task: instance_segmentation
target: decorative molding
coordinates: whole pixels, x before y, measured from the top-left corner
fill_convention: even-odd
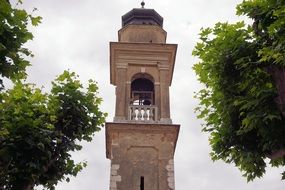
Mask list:
[[[117,64],[116,67],[118,69],[127,69],[128,65],[127,67],[127,64]]]
[[[169,70],[170,69],[169,65],[165,62],[157,62],[158,68],[160,70]]]
[[[174,65],[175,65],[176,54],[177,48],[177,44],[172,44],[150,43],[130,43],[110,42],[110,69],[111,77],[110,75],[111,84],[116,85],[117,81],[116,77],[117,73],[116,68],[124,68],[130,69],[128,68],[132,66],[153,67],[158,67],[159,70],[167,70],[169,75],[167,82],[170,86],[172,81]]]
[[[111,158],[112,154],[112,147],[113,135],[111,134],[118,133],[127,133],[134,134],[132,133],[151,134],[165,134],[167,138],[168,141],[173,144],[174,147],[173,152],[173,156],[174,154],[179,133],[180,125],[168,124],[161,124],[141,123],[135,123],[111,122],[107,122],[106,125],[106,129],[105,133],[106,137],[106,156],[107,158]]]

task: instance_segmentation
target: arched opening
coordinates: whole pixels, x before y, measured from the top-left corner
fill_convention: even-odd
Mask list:
[[[156,121],[157,119],[157,110],[155,104],[155,103],[154,80],[152,76],[148,74],[144,73],[138,73],[132,77],[131,84],[130,105],[129,116],[130,120],[141,121]]]
[[[131,104],[134,105],[154,105],[154,85],[152,81],[150,79],[146,78],[137,78],[133,80],[131,84]]]

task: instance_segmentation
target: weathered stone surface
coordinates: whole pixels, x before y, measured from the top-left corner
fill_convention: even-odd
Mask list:
[[[174,189],[174,167],[173,158],[179,131],[179,125],[142,124],[120,123],[106,123],[106,136],[107,156],[111,161],[111,181],[110,188],[117,188],[117,190],[124,190],[126,189],[139,190],[142,176],[144,179],[144,188],[148,190],[167,190]],[[114,141],[118,142],[114,145],[112,142]]]
[[[166,39],[166,33],[161,27],[154,25],[129,25],[126,27],[122,28],[119,32],[119,42],[136,42],[155,43],[165,43]]]

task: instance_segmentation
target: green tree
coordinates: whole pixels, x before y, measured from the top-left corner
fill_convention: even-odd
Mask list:
[[[192,54],[200,58],[200,62],[194,65],[194,69],[201,83],[205,84],[204,88],[195,95],[200,101],[200,105],[195,109],[199,113],[198,118],[203,118],[205,121],[204,131],[210,133],[210,144],[212,148],[211,156],[213,160],[221,159],[228,163],[234,163],[243,173],[248,180],[252,180],[257,177],[262,177],[266,170],[266,159],[270,157],[270,165],[274,167],[285,166],[285,51],[285,0],[244,0],[237,8],[237,15],[246,15],[252,19],[253,25],[247,25],[243,22],[239,22],[234,24],[222,23],[217,23],[214,28],[210,28],[202,29],[200,36],[200,42],[198,42]],[[285,178],[285,172],[283,172],[282,180]]]
[[[1,0],[0,3],[0,90],[3,89],[3,79],[6,78],[13,79],[18,78],[22,78],[26,76],[25,70],[28,65],[30,65],[26,58],[33,55],[28,49],[23,46],[26,42],[33,39],[32,33],[28,31],[28,27],[30,24],[35,26],[39,24],[42,18],[38,16],[33,16],[25,11],[21,9],[13,8],[12,7],[8,0]],[[22,3],[22,1],[18,1],[18,5]]]
[[[25,68],[31,64],[26,59],[33,54],[23,45],[34,37],[28,30],[28,24],[37,25],[40,21],[42,17],[35,17],[23,10],[12,8],[8,0],[1,0],[0,3],[0,113],[0,189],[7,190],[32,190],[36,186],[41,185],[48,189],[53,189],[58,182],[62,180],[69,181],[69,176],[76,176],[79,171],[86,166],[86,162],[77,163],[72,159],[70,153],[81,149],[80,141],[91,141],[94,133],[99,130],[104,123],[106,115],[99,108],[102,99],[98,97],[98,88],[96,82],[90,80],[87,89],[83,88],[75,73],[66,71],[55,80],[52,84],[52,88],[50,93],[44,93],[33,85],[22,81],[26,78]],[[3,90],[3,78],[11,79],[14,85],[11,89]],[[18,3],[23,3],[19,0]]]
[[[65,179],[69,181],[68,175],[74,176],[87,164],[83,163],[75,163],[70,154],[71,151],[76,151],[82,149],[78,141],[91,141],[93,133],[99,130],[104,123],[106,114],[100,111],[99,106],[102,100],[97,97],[98,88],[95,82],[90,80],[87,90],[84,90],[75,74],[66,71],[52,83],[52,89],[50,94],[42,93],[40,89],[36,88],[31,84],[24,84],[20,82],[16,82],[13,88],[1,93],[2,99],[0,103],[0,188],[8,190],[31,190],[35,186],[42,185],[48,189],[53,189],[57,182]]]

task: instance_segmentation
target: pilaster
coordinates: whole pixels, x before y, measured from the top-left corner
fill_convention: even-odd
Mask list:
[[[116,96],[116,101],[115,116],[114,121],[125,120],[126,120],[126,108],[125,110],[126,102],[126,85],[127,69],[127,65],[123,64],[119,65],[117,65],[117,77]]]
[[[160,75],[160,101],[161,119],[159,119],[163,122],[168,123],[172,123],[172,121],[170,117],[170,111],[169,92],[169,82],[168,84],[169,78],[169,67],[167,64],[163,63],[158,63],[158,67]]]

